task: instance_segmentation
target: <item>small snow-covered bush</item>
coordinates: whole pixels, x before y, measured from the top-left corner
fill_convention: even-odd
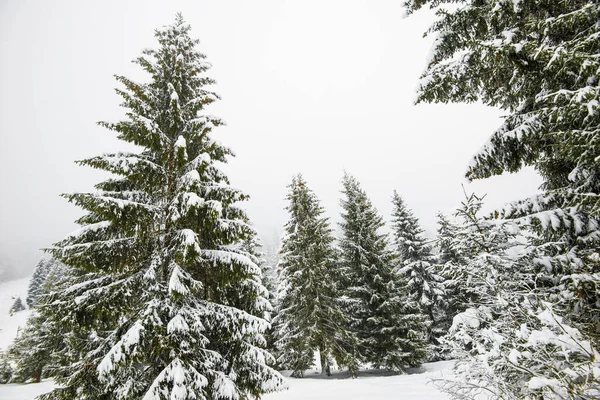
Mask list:
[[[524,297],[521,301],[514,299],[510,302],[500,301],[494,305],[468,309],[455,317],[450,333],[452,340],[448,342],[454,350],[453,354],[459,359],[455,367],[455,379],[440,382],[443,389],[458,398],[472,398],[476,395],[506,399],[591,399],[600,397],[600,356],[579,330],[566,324],[562,318],[554,312],[551,305]]]

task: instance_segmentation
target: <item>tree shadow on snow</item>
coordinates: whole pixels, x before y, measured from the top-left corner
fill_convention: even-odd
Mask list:
[[[366,369],[358,371],[358,378],[382,377],[386,377],[400,375],[405,375],[420,374],[426,372],[425,368],[420,367],[418,368],[410,368],[403,372],[377,369]],[[302,378],[296,378],[299,379],[320,379],[331,380],[352,379],[348,370],[340,371],[332,371],[330,376],[322,375],[320,371],[316,370],[306,370]],[[280,371],[281,374],[286,377],[291,377],[292,371],[285,370],[287,371]]]

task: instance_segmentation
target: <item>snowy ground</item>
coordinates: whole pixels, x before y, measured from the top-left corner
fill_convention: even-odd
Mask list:
[[[450,373],[452,362],[441,362],[425,364],[421,370],[408,374],[401,375],[383,376],[375,372],[368,371],[362,372],[358,379],[350,379],[344,374],[335,374],[331,377],[325,378],[309,373],[302,379],[288,378],[290,390],[264,396],[264,400],[334,400],[338,399],[367,400],[398,400],[444,400],[450,398],[440,392],[428,381],[432,378],[436,378]],[[5,385],[0,385],[0,400],[32,400],[36,396],[52,389],[53,383],[50,379],[39,384],[17,385],[13,384]]]
[[[10,345],[17,333],[19,327],[24,327],[27,319],[30,314],[29,310],[19,312],[11,316],[9,310],[13,304],[16,298],[20,296],[25,305],[26,295],[30,279],[30,277],[17,280],[0,283],[0,351],[4,351]],[[0,399],[4,399],[1,395]]]
[[[444,400],[450,398],[441,392],[430,383],[430,379],[450,375],[453,361],[440,362],[424,364],[423,369],[412,371],[408,374],[385,376],[381,376],[381,372],[373,371],[362,371],[357,379],[350,379],[345,374],[335,375],[329,378],[323,378],[318,375],[307,374],[301,379],[288,378],[290,390],[265,396],[264,400],[330,400],[341,399],[364,400],[399,400]]]
[[[45,380],[40,383],[28,384],[23,385],[17,384],[10,384],[0,385],[0,399],[5,400],[33,400],[35,397],[52,390],[54,386],[54,382],[50,379],[49,380]]]
[[[362,371],[357,379],[351,379],[344,373],[334,373],[332,377],[324,378],[314,371],[307,371],[304,378],[300,379],[288,378],[290,390],[265,396],[264,400],[314,400],[325,399],[329,400],[344,399],[361,400],[372,399],[383,400],[394,399],[411,400],[415,399],[438,400],[449,399],[446,395],[440,392],[430,383],[430,379],[450,374],[451,362],[426,363],[422,369],[413,371],[407,374],[385,376],[376,371]],[[16,335],[18,328],[24,326],[31,311],[23,311],[10,316],[8,311],[18,295],[24,302],[30,277],[0,284],[0,351],[5,350],[10,344]],[[54,386],[52,380],[46,380],[41,383],[22,385],[16,384],[0,385],[0,400],[32,400],[37,396],[51,390]]]

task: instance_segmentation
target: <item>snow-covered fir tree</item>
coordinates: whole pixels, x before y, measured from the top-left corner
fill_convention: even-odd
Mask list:
[[[64,342],[60,332],[53,328],[56,326],[50,321],[46,322],[46,318],[35,312],[29,318],[25,327],[20,331],[9,349],[10,358],[14,361],[14,366],[12,382],[40,382],[42,378],[48,377],[52,374],[49,370],[53,365],[53,361],[57,361],[61,355],[56,351],[59,349],[64,349]]]
[[[437,218],[438,228],[435,242],[434,267],[437,273],[442,279],[442,284],[444,295],[444,300],[436,311],[436,319],[435,323],[438,336],[446,334],[452,324],[452,319],[456,314],[465,310],[465,305],[461,302],[460,291],[464,286],[459,273],[460,266],[464,265],[464,258],[458,245],[456,240],[459,229],[459,225],[455,220],[439,212]],[[446,359],[450,356],[446,348],[435,342],[433,350],[434,354],[434,359]]]
[[[417,365],[422,358],[424,346],[408,332],[419,330],[418,322],[410,319],[411,315],[404,315],[404,303],[394,271],[394,256],[388,248],[387,236],[379,232],[384,225],[382,219],[355,178],[346,174],[343,179],[342,220],[340,224],[342,234],[339,245],[341,251],[340,268],[341,281],[345,309],[350,319],[350,329],[357,335],[359,353],[363,362],[371,363],[374,367],[382,367],[392,370],[403,370],[407,367]]]
[[[536,249],[529,246],[515,222],[508,220],[485,220],[480,217],[481,199],[471,194],[462,205],[457,214],[462,221],[453,240],[453,246],[469,250],[469,254],[457,268],[455,279],[459,281],[463,293],[462,302],[463,311],[456,315],[449,333],[445,339],[457,361],[452,379],[441,382],[442,388],[457,398],[474,398],[480,395],[492,398],[513,399],[592,399],[600,395],[600,383],[595,371],[600,365],[597,352],[590,341],[575,327],[571,326],[556,313],[552,304],[544,301],[544,288],[539,286],[540,279],[533,261]]]
[[[597,1],[586,0],[566,1],[548,1],[525,0],[514,2],[495,0],[482,1],[462,0],[460,6],[438,13],[438,18],[429,31],[438,36],[419,91],[419,101],[478,101],[501,108],[508,113],[503,123],[473,160],[467,172],[468,179],[481,179],[507,172],[517,172],[525,166],[533,166],[543,178],[541,194],[514,203],[494,214],[496,218],[509,219],[525,230],[531,249],[538,298],[542,304],[552,304],[552,312],[565,324],[580,332],[582,340],[592,343],[596,355],[600,341],[600,218],[600,116],[598,75],[600,46],[599,31],[600,6]],[[428,1],[408,1],[409,11],[417,9]],[[432,6],[455,2],[449,1],[429,1]],[[534,352],[533,360],[542,352]],[[587,379],[585,373],[577,379]]]
[[[276,301],[278,284],[278,279],[277,266],[279,263],[280,256],[279,251],[279,239],[275,240],[272,239],[269,244],[261,246],[264,261],[262,267],[262,276],[263,284],[267,289],[269,293],[269,298],[272,304],[275,305]],[[272,320],[277,309],[274,306],[270,314]]]
[[[0,384],[5,384],[10,382],[13,374],[13,370],[8,354],[4,352],[0,351]]]
[[[302,176],[298,175],[293,178],[287,194],[289,219],[284,228],[285,232],[282,242],[281,257],[278,267],[280,281],[277,300],[278,312],[274,321],[276,328],[277,346],[280,352],[279,364],[286,368],[293,369],[293,376],[302,376],[304,371],[312,366],[315,355],[319,354],[323,374],[329,374],[333,360],[340,366],[348,366],[354,375],[357,367],[356,350],[356,339],[347,329],[346,317],[341,307],[337,282],[339,275],[336,271],[334,240],[328,219],[323,216],[324,211],[315,195],[307,186]]]
[[[445,320],[445,299],[443,279],[436,270],[431,247],[424,236],[418,220],[406,206],[398,193],[394,191],[392,202],[393,206],[392,217],[392,232],[394,237],[395,249],[398,260],[396,270],[402,285],[403,295],[406,306],[413,311],[415,317],[426,330],[426,340],[430,345],[428,356],[433,359],[438,358],[437,339],[445,333],[442,329],[443,325],[438,323]]]
[[[269,300],[271,294],[263,283],[262,277],[265,273],[265,266],[262,252],[260,250],[262,246],[257,231],[250,230],[247,237],[231,248],[238,253],[244,254],[259,268],[260,274],[254,275],[240,286],[231,286],[226,289],[224,296],[231,299],[233,305],[238,308],[247,311],[268,321],[272,309],[272,305]],[[256,301],[257,297],[264,300]],[[268,300],[265,303],[264,299]],[[227,291],[231,289],[231,292]]]
[[[41,293],[43,284],[49,271],[49,260],[42,258],[36,265],[30,282],[29,284],[26,301],[28,306],[32,309],[35,305],[36,297]]]
[[[479,231],[479,220],[474,217],[482,206],[484,197],[479,197],[473,193],[468,196],[465,192],[465,201],[452,219],[444,216],[438,216],[438,236],[436,241],[439,251],[437,257],[438,269],[443,277],[447,303],[447,314],[450,320],[455,315],[469,307],[477,298],[477,288],[470,283],[471,276],[468,265],[469,261],[481,254],[481,235]],[[467,205],[469,213],[465,213]]]
[[[12,315],[18,312],[25,310],[26,308],[21,298],[22,297],[17,297],[12,305],[9,310],[9,313]]]
[[[29,308],[33,308],[37,306],[38,297],[47,292],[44,287],[48,285],[47,281],[49,276],[53,276],[52,280],[57,279],[63,272],[64,265],[59,261],[53,257],[48,259],[41,259],[35,267],[28,289],[26,301]]]
[[[68,288],[73,282],[67,266],[55,259],[45,260],[46,270],[44,281],[35,286],[34,313],[28,318],[26,326],[21,330],[9,348],[9,354],[14,366],[12,381],[17,382],[24,382],[31,381],[38,382],[43,378],[59,375],[63,369],[62,365],[69,358],[67,353],[67,344],[70,339],[70,332],[53,319],[48,317],[45,313],[39,311],[47,306],[47,302],[53,292]]]
[[[498,213],[498,217],[509,218],[535,231],[532,245],[547,250],[534,260],[548,279],[545,283],[553,302],[561,302],[563,311],[585,332],[600,341],[600,304],[598,293],[600,285],[600,167],[597,160],[600,155],[600,87],[598,78],[600,45],[599,34],[600,4],[592,0],[556,1],[523,0],[517,1],[490,0],[484,1],[460,0],[460,6],[438,12],[438,18],[428,32],[437,36],[430,61],[419,90],[419,101],[438,102],[460,101],[469,102],[478,101],[507,110],[507,115],[503,123],[473,160],[467,172],[468,179],[480,179],[508,172],[515,172],[528,165],[533,166],[543,178],[543,193],[515,203]],[[428,3],[435,7],[456,1],[406,1],[410,12]]]
[[[217,163],[226,162],[232,151],[212,139],[212,129],[222,124],[221,120],[205,113],[205,107],[219,98],[206,87],[214,82],[205,74],[210,66],[196,49],[198,41],[189,37],[190,27],[179,14],[174,24],[155,30],[159,48],[146,50],[135,61],[151,77],[147,83],[139,83],[122,76],[116,78],[124,87],[117,90],[127,111],[126,119],[115,123],[101,122],[102,126],[118,133],[119,139],[139,146],[140,152],[107,154],[81,161],[85,165],[111,172],[117,176],[97,184],[95,192],[65,195],[88,213],[77,221],[83,227],[50,249],[52,254],[71,268],[76,284],[53,295],[48,306],[41,309],[42,314],[69,331],[68,342],[69,365],[56,380],[60,386],[45,398],[74,399],[227,399],[254,398],[285,387],[284,379],[269,366],[272,356],[264,350],[265,340],[263,334],[270,324],[261,317],[269,305],[255,260],[240,244],[255,234],[238,203],[248,197],[230,186],[227,178],[217,167]]]
[[[453,221],[447,216],[441,213],[437,213],[437,225],[438,223],[437,235],[435,245],[437,249],[437,253],[436,257],[439,264],[444,265],[447,263],[457,264],[462,260],[458,250],[455,246],[454,241],[458,228],[455,222]]]
[[[261,276],[262,282],[266,290],[271,307],[268,311],[265,311],[264,319],[271,323],[271,325],[265,333],[266,347],[268,351],[275,355],[278,353],[275,343],[275,327],[272,323],[277,313],[277,294],[278,282],[276,268],[276,264],[272,264],[273,258],[261,251],[260,267],[262,272]],[[280,365],[276,362],[272,365],[277,368]],[[266,247],[261,246],[261,250]]]
[[[441,237],[445,242],[445,246],[453,250],[454,257],[444,264],[444,274],[451,314],[453,316],[480,302],[480,285],[484,278],[479,279],[479,284],[474,282],[477,277],[477,267],[472,266],[475,261],[482,253],[486,255],[500,252],[511,248],[511,244],[501,242],[508,239],[505,230],[499,230],[493,235],[489,231],[494,225],[490,223],[483,221],[479,214],[483,204],[483,197],[478,197],[475,193],[469,194],[465,193],[465,201],[461,202],[461,207],[455,212],[456,223],[447,226],[450,235]],[[488,236],[493,236],[492,242]]]

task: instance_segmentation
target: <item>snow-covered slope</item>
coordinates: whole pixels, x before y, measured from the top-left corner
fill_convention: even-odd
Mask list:
[[[6,350],[15,337],[19,328],[24,326],[31,311],[27,310],[19,312],[11,316],[9,310],[13,304],[16,298],[20,296],[23,302],[25,303],[30,277],[20,279],[1,283],[0,284],[0,351]]]
[[[323,379],[309,373],[302,379],[288,378],[290,390],[264,396],[264,400],[335,400],[339,399],[368,400],[445,400],[449,398],[429,383],[430,379],[449,374],[453,362],[426,363],[420,373],[388,376],[382,376],[362,371],[358,379],[351,379],[342,374]],[[39,384],[19,385],[0,385],[0,399],[7,400],[29,400],[40,394],[47,392],[53,388],[52,380],[46,380]]]

